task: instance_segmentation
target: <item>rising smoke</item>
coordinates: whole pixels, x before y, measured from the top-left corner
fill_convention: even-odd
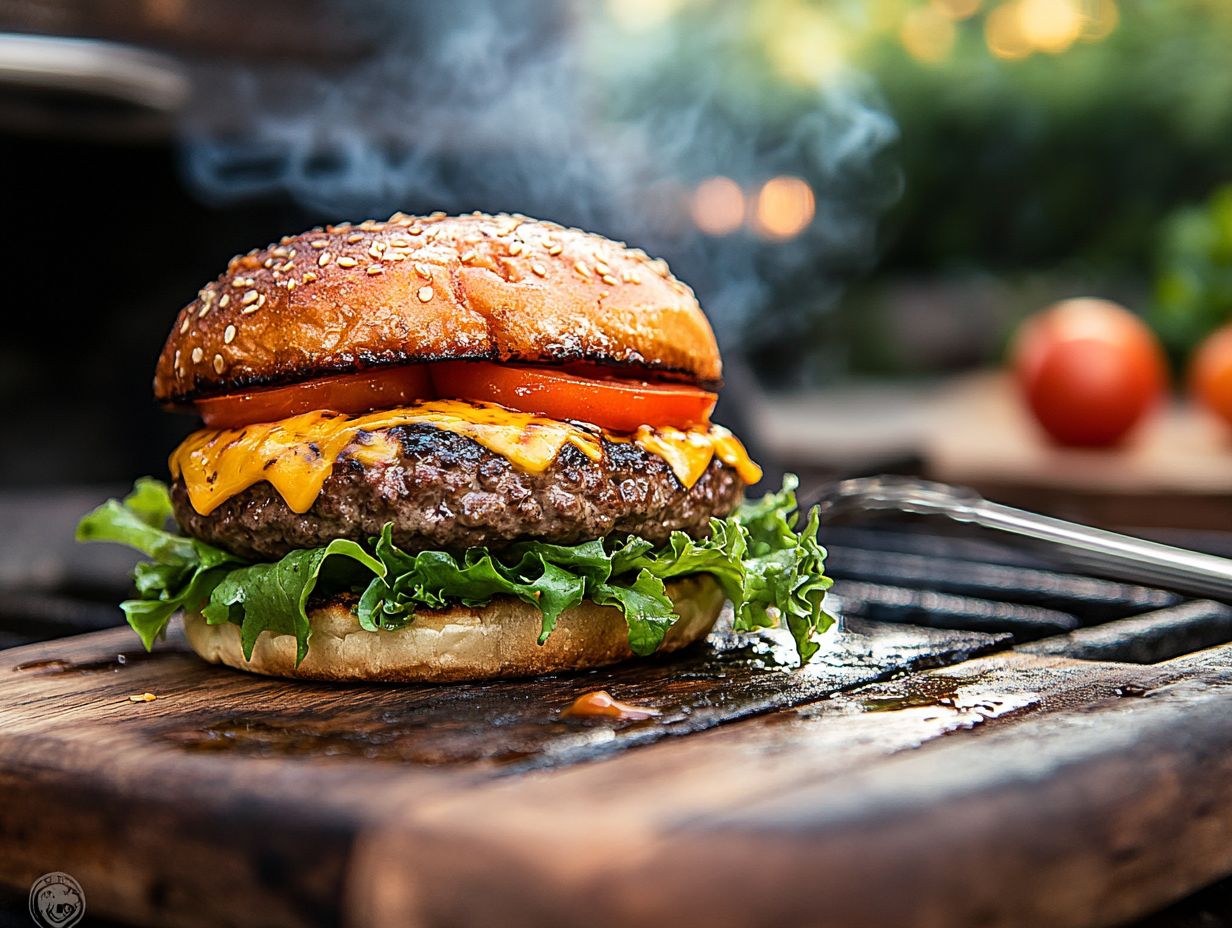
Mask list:
[[[566,0],[468,0],[449,3],[366,0],[347,6],[348,40],[361,48],[321,64],[215,65],[200,75],[204,92],[185,120],[185,166],[190,183],[205,199],[222,203],[265,197],[289,197],[320,220],[356,219],[402,211],[514,211],[599,231],[668,258],[677,274],[694,285],[725,344],[792,343],[797,377],[817,359],[802,345],[850,280],[874,257],[877,218],[898,194],[898,174],[887,156],[897,128],[858,76],[844,75],[807,90],[782,84],[761,68],[745,18],[753,4],[694,1],[676,25],[631,35],[610,21],[599,4]],[[804,177],[816,191],[817,213],[807,230],[787,242],[765,242],[748,231],[714,238],[700,233],[689,220],[687,193],[702,179],[721,173],[749,187],[781,173]]]

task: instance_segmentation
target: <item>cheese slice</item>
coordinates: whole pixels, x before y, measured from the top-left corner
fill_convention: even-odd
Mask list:
[[[600,435],[575,425],[490,404],[439,400],[354,416],[328,411],[316,411],[269,423],[228,430],[202,430],[191,434],[172,454],[168,463],[173,477],[184,479],[193,508],[204,516],[257,482],[268,481],[295,513],[310,510],[337,461],[353,460],[369,465],[395,462],[401,446],[385,431],[396,426],[427,424],[471,439],[526,472],[541,473],[550,467],[565,445],[571,445],[596,462],[603,458]],[[644,449],[663,458],[686,488],[695,485],[715,456],[736,470],[746,483],[756,483],[762,474],[738,440],[722,427],[712,426],[703,430],[641,429],[631,439]],[[608,435],[609,440],[631,440]]]

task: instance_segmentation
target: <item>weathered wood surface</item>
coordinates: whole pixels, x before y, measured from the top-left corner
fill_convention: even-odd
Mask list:
[[[778,668],[774,642],[744,647],[725,640],[671,660],[539,681],[431,688],[308,686],[253,677],[200,664],[175,637],[144,659],[124,631],[106,632],[0,653],[0,853],[0,880],[19,888],[47,870],[64,869],[82,881],[92,911],[147,925],[565,925],[1110,925],[1154,909],[1232,870],[1232,646],[1156,664],[1134,665],[1000,650],[989,636],[872,625],[854,627],[805,673]],[[558,713],[575,695],[596,688],[665,710],[662,720],[637,723],[563,721]],[[127,696],[149,691],[158,699],[134,704]]]

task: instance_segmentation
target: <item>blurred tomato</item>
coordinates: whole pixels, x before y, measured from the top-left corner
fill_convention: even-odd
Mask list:
[[[1026,321],[1016,334],[1011,355],[1019,386],[1036,419],[1054,440],[1067,446],[1106,446],[1119,442],[1159,399],[1168,385],[1165,357],[1154,334],[1140,319],[1116,304],[1105,300],[1085,298],[1062,301]]]
[[[1189,373],[1190,390],[1198,401],[1228,422],[1232,424],[1232,324],[1216,331],[1201,344],[1191,361]]]

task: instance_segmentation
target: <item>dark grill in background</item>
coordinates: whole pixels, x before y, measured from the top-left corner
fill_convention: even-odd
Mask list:
[[[828,571],[834,578],[845,616],[948,629],[1009,633],[1016,644],[1038,642],[1030,650],[1086,659],[1152,663],[1232,640],[1232,608],[1219,603],[1190,599],[1170,591],[1060,571],[1041,557],[989,540],[938,533],[937,526],[924,523],[873,528],[831,527],[824,532],[829,551]],[[1227,550],[1213,534],[1170,533],[1166,541],[1222,555]]]

